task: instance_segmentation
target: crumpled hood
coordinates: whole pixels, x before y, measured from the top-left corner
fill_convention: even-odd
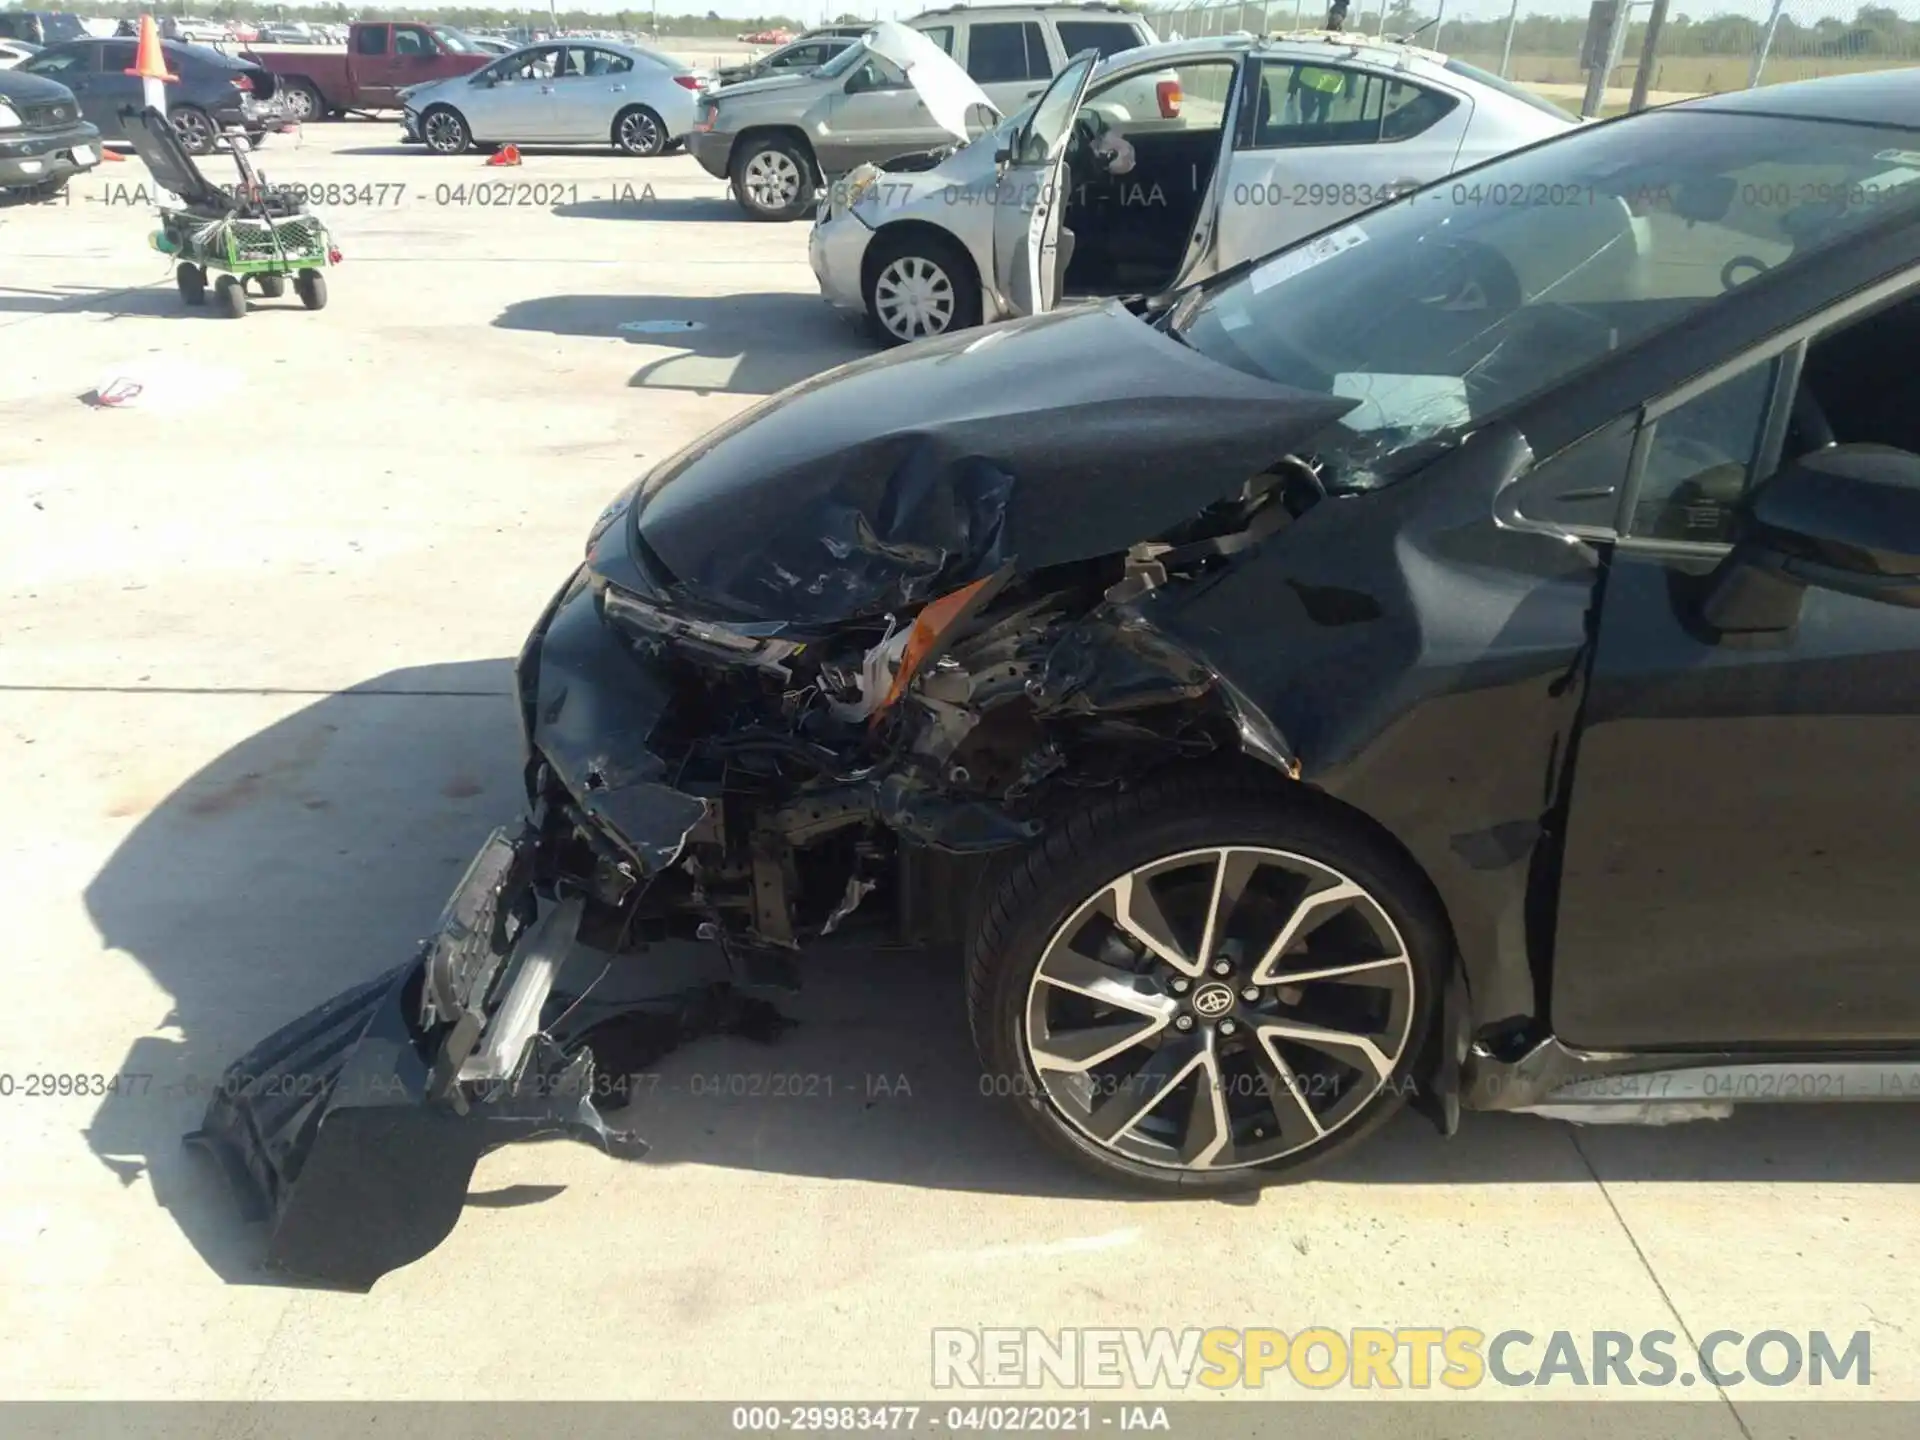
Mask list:
[[[908,607],[1011,564],[1021,572],[1118,553],[1168,531],[1224,498],[1352,408],[1354,401],[1285,388],[1219,365],[1110,304],[1074,308],[928,341],[827,372],[752,407],[659,466],[638,486],[623,523],[608,515],[597,529],[590,563],[618,584],[630,544],[646,581],[712,613],[763,621],[828,624]]]

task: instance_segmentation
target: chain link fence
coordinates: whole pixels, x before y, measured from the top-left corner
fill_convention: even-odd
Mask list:
[[[1920,0],[1890,5],[1863,5],[1837,0],[1718,0],[1703,5],[1671,0],[1647,82],[1650,102],[1854,71],[1920,65]],[[1589,44],[1589,15],[1578,0],[1538,0],[1428,0],[1419,7],[1352,0],[1344,29],[1369,36],[1414,37],[1416,42],[1533,87],[1553,101],[1578,104],[1587,85],[1586,52],[1602,48],[1608,24],[1601,19]],[[1155,8],[1147,16],[1161,39],[1322,28],[1327,18],[1326,0],[1276,0],[1269,4],[1189,4]],[[1607,76],[1607,109],[1619,109],[1636,81],[1652,0],[1626,0],[1628,17]]]

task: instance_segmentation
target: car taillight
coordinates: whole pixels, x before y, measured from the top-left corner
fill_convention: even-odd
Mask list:
[[[697,91],[700,87],[700,81],[693,75],[683,74],[674,76],[674,82],[683,88]]]
[[[251,93],[254,88],[253,83],[247,75],[238,75],[233,82],[235,89],[242,92]]]
[[[1159,81],[1156,86],[1156,95],[1161,117],[1171,119],[1179,117],[1182,98],[1182,92],[1179,81]]]
[[[718,105],[710,103],[696,122],[693,129],[703,132],[711,132],[717,123]]]

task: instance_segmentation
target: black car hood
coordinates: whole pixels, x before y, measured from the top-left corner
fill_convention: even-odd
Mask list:
[[[34,105],[57,103],[77,105],[73,115],[78,116],[77,102],[72,91],[65,85],[50,79],[15,69],[9,70],[0,69],[0,97],[11,102]]]
[[[759,620],[830,624],[918,603],[1010,564],[1021,572],[1123,552],[1201,513],[1350,410],[1355,402],[1278,386],[1222,366],[1110,304],[1080,307],[926,342],[829,371],[752,407],[658,467],[636,489],[626,532],[595,549],[633,551],[649,582],[706,609]]]

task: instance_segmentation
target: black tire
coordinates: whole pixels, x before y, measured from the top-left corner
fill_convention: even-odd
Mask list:
[[[1423,876],[1351,816],[1286,782],[1249,786],[1241,774],[1176,774],[1088,805],[1056,821],[1041,842],[1003,867],[967,947],[967,1000],[975,1042],[985,1069],[983,1089],[1007,1099],[1049,1148],[1106,1180],[1161,1193],[1201,1194],[1253,1189],[1287,1178],[1361,1141],[1404,1104],[1431,1038],[1437,999],[1451,948],[1447,924]],[[1210,969],[1184,985],[1185,999],[1153,997],[1146,979],[1127,981],[1152,1003],[1180,1008],[1188,1028],[1176,1036],[1177,1013],[1150,1035],[1152,1046],[1199,1045],[1217,1059],[1182,1083],[1205,1096],[1206,1077],[1235,1079],[1212,1090],[1228,1096],[1234,1147],[1219,1168],[1183,1167],[1171,1149],[1158,1161],[1138,1154],[1152,1142],[1138,1127],[1174,1123],[1162,1106],[1179,1109],[1172,1091],[1106,1142],[1072,1118],[1033,1061],[1028,1038],[1030,1005],[1051,1005],[1059,991],[1034,979],[1052,953],[1074,962],[1090,942],[1081,924],[1102,925],[1096,903],[1120,878],[1157,861],[1175,866],[1161,874],[1180,877],[1211,860],[1169,860],[1214,847],[1302,862],[1358,886],[1364,898],[1330,910],[1324,926],[1364,907],[1366,934],[1390,936],[1402,953],[1391,960],[1362,959],[1361,968],[1390,967],[1395,1049],[1387,1075],[1370,1078],[1360,1064],[1346,1066],[1358,1079],[1313,1100],[1314,1075],[1342,1068],[1302,1063],[1294,1039],[1256,1034],[1262,1024],[1312,1023],[1310,995],[1341,1005],[1371,1005],[1390,991],[1347,981],[1273,979],[1259,1003],[1242,1003],[1250,969],[1216,982]],[[1295,1051],[1286,1082],[1319,1116],[1276,1122],[1282,1091],[1247,1092],[1236,1079],[1262,1049]],[[1128,1045],[1109,1072],[1092,1070],[1089,1107],[1171,1071],[1148,1048]],[[1161,968],[1148,950],[1109,925],[1122,950],[1101,949],[1101,958],[1137,952],[1144,970]],[[1283,918],[1313,883],[1275,903],[1249,885],[1253,903]],[[1126,1009],[1108,1009],[1076,1023],[1132,1026]],[[1212,1005],[1223,988],[1232,1007],[1224,1020],[1196,1021]],[[1071,1032],[1064,1028],[1046,1035],[1044,1043],[1065,1050]],[[1124,1064],[1138,1053],[1150,1058],[1130,1076]],[[1380,1044],[1373,1064],[1388,1065],[1387,1048]],[[1295,957],[1282,970],[1305,974]],[[1056,937],[1076,944],[1049,951]],[[1231,1040],[1219,1035],[1238,1016]],[[1355,931],[1335,934],[1333,949]],[[1237,1148],[1248,1136],[1249,1159]]]
[[[205,304],[207,288],[205,271],[199,266],[190,262],[182,262],[176,266],[176,283],[180,296],[187,305],[200,306]]]
[[[973,260],[959,243],[922,229],[883,233],[875,239],[863,264],[862,288],[869,329],[879,344],[894,346],[979,325],[982,318],[981,289]]]
[[[473,138],[470,128],[462,116],[450,106],[434,105],[421,115],[420,126],[422,139],[428,150],[438,154],[454,155],[463,153],[473,145]]]
[[[171,108],[168,113],[182,146],[190,155],[199,156],[210,154],[216,148],[219,132],[218,128],[208,113],[196,106],[183,105]]]
[[[647,106],[632,106],[620,112],[614,119],[611,134],[614,147],[626,154],[644,158],[653,158],[665,153],[669,144],[666,127],[658,114]]]
[[[295,281],[296,292],[305,308],[315,311],[323,309],[327,302],[327,289],[324,275],[315,269],[301,270]]]
[[[224,317],[237,319],[244,317],[247,312],[248,304],[244,286],[238,276],[222,275],[215,286],[215,307]]]
[[[786,136],[771,135],[754,138],[736,149],[730,173],[735,199],[751,218],[766,222],[788,222],[801,218],[814,210],[817,181],[813,158],[803,144]]]
[[[286,292],[286,279],[283,275],[263,273],[256,276],[260,294],[265,298],[281,298]]]
[[[287,102],[290,118],[302,124],[315,122],[326,118],[327,105],[319,90],[309,81],[303,78],[294,77],[281,80],[281,88]]]

